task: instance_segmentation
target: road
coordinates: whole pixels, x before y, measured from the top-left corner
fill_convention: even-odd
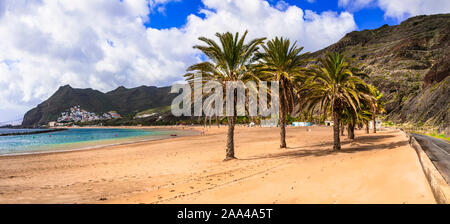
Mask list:
[[[444,140],[439,139],[427,136],[418,134],[412,134],[417,140],[424,150],[430,159],[439,171],[444,178],[449,185],[450,183],[450,144]]]

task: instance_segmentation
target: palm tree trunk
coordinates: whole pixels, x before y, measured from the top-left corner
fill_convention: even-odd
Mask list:
[[[375,112],[373,112],[372,115],[372,121],[373,129],[373,133],[376,133],[376,119]]]
[[[349,138],[350,139],[354,140],[355,138],[355,132],[356,122],[356,118],[354,117],[352,117],[351,123],[349,127],[350,131]]]
[[[284,108],[280,108],[280,127],[280,148],[284,148],[288,147],[286,145],[286,117],[284,112]]]
[[[338,125],[340,125],[340,134],[341,136],[345,136],[344,132],[345,130],[345,126],[343,122],[342,122]]]
[[[334,123],[333,127],[333,131],[334,141],[333,150],[339,151],[340,149],[341,151],[340,138],[340,129],[339,131],[340,123],[339,114],[338,114],[335,112],[334,111],[333,118]]]
[[[370,133],[369,128],[369,121],[366,121],[365,123],[366,129],[366,133],[369,134]]]
[[[348,124],[347,130],[348,132],[348,137],[349,139],[353,139],[355,138],[354,131],[355,125],[353,124]]]
[[[354,122],[351,127],[351,135],[350,139],[355,139],[355,130],[356,126]]]
[[[285,89],[283,80],[280,80],[282,88],[280,92],[280,97],[279,101],[280,111],[279,121],[280,129],[280,148],[287,148],[286,143],[286,104],[284,91]]]
[[[347,135],[350,140],[351,134],[351,124],[347,124]]]
[[[234,131],[235,125],[237,118],[237,110],[236,112],[237,104],[236,106],[237,100],[237,92],[235,92],[234,95],[234,101],[233,116],[228,116],[228,126],[227,139],[226,158],[223,160],[226,161],[236,159],[234,152]]]
[[[236,159],[234,153],[234,132],[236,116],[230,117],[232,116],[228,117],[228,125],[227,140],[226,157],[224,161],[233,160],[231,159]]]
[[[279,120],[280,128],[280,148],[282,149],[286,148],[286,98],[285,100],[286,95],[284,91],[285,91],[286,88],[284,84],[285,84],[283,79],[281,79],[280,82],[281,89],[280,90],[280,100],[279,98],[280,104],[280,122]]]

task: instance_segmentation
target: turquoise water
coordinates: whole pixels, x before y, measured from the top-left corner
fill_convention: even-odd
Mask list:
[[[59,150],[93,146],[104,144],[110,144],[119,143],[122,141],[132,139],[144,139],[147,137],[167,135],[168,133],[164,131],[125,129],[70,129],[65,131],[28,135],[0,136],[0,154],[16,154],[50,150]]]

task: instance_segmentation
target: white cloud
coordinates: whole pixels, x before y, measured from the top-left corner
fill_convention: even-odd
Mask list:
[[[282,11],[286,10],[289,6],[290,5],[286,2],[282,0],[281,0],[277,2],[275,6],[276,8]]]
[[[348,10],[353,11],[355,11],[359,10],[363,8],[370,7],[377,0],[338,0],[338,6],[343,7],[344,7]]]
[[[413,16],[426,14],[427,15],[431,14],[446,13],[450,12],[450,0],[339,0],[338,5],[347,9],[347,10],[354,11],[364,8],[375,6],[379,7],[381,9],[385,12],[385,17],[393,18],[397,20],[397,21],[401,21],[409,17]]]
[[[142,85],[169,85],[174,82],[181,80],[186,68],[191,64],[201,60],[200,53],[192,48],[199,36],[213,37],[215,32],[242,32],[248,28],[250,38],[266,36],[271,38],[277,35],[289,37],[310,51],[318,50],[335,42],[356,27],[353,16],[347,13],[324,12],[320,14],[285,4],[282,11],[262,0],[227,0],[203,0],[204,7],[201,11],[205,17],[190,15],[182,28],[163,29],[147,28],[143,25],[148,19],[147,15],[172,0],[129,0],[117,1],[103,0],[67,1],[46,0],[34,1],[25,0],[15,1],[0,1],[0,76],[0,121],[18,117],[16,113],[22,113],[49,97],[61,85],[69,84],[75,87],[97,89],[103,91],[109,91],[120,85],[131,87]]]
[[[385,11],[385,16],[397,19],[397,20],[401,20],[411,16],[421,15],[425,14],[427,15],[431,14],[446,13],[450,13],[450,1],[448,0],[402,0],[404,1],[396,0],[379,0],[379,7]]]
[[[151,10],[154,11],[153,9],[154,9],[159,13],[165,14],[166,7],[164,6],[168,3],[173,2],[179,2],[182,0],[149,0],[148,2],[148,6],[149,4]]]

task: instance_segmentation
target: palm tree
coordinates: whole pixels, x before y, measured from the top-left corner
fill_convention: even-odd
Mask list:
[[[385,112],[384,106],[382,101],[381,99],[383,96],[383,94],[375,87],[371,85],[369,87],[372,95],[373,97],[371,101],[372,117],[373,133],[376,133],[376,114],[380,113]]]
[[[373,114],[372,111],[372,104],[375,99],[373,95],[374,87],[370,85],[367,85],[364,91],[360,93],[362,97],[361,102],[361,107],[359,111],[358,112],[358,122],[363,125],[365,126],[366,132],[368,134],[370,133],[369,128],[369,123],[372,119]]]
[[[355,139],[355,129],[356,125],[366,125],[366,133],[369,133],[368,124],[368,123],[371,119],[372,114],[368,108],[364,99],[360,99],[360,108],[355,112],[352,108],[347,106],[343,111],[342,118],[342,123],[347,125],[348,139]]]
[[[355,129],[356,125],[363,123],[363,121],[369,119],[368,116],[371,113],[367,109],[370,105],[374,98],[372,94],[373,90],[372,87],[363,82],[361,83],[355,83],[356,88],[359,101],[359,106],[356,111],[349,106],[344,107],[343,114],[343,123],[347,124],[348,138],[353,140],[355,137]],[[365,78],[369,76],[362,72],[358,65],[352,65],[351,70],[354,75],[361,78]]]
[[[257,53],[256,56],[259,60],[260,63],[258,69],[262,79],[269,81],[277,81],[279,84],[279,103],[280,113],[279,117],[280,135],[280,148],[286,148],[286,117],[289,111],[293,111],[295,100],[294,89],[294,85],[298,83],[304,76],[306,69],[304,68],[305,64],[308,60],[307,57],[310,53],[301,53],[304,47],[298,47],[295,42],[291,44],[290,40],[276,37],[268,42],[262,47],[264,51]]]
[[[358,85],[365,85],[364,81],[354,73],[354,70],[351,65],[343,55],[335,52],[334,53],[330,53],[324,58],[318,60],[318,65],[313,65],[309,75],[311,75],[306,82],[305,86],[300,91],[300,97],[304,102],[307,111],[319,106],[321,110],[331,110],[334,122],[333,129],[334,143],[333,150],[341,150],[339,131],[343,110],[347,107],[356,113],[358,110],[360,102],[359,100],[361,96],[358,92]]]
[[[369,123],[372,118],[372,113],[369,106],[363,104],[359,113],[359,121],[364,125],[366,129],[366,133],[368,134],[370,133],[369,128]]]
[[[348,139],[353,139],[355,138],[354,129],[355,127],[358,114],[357,114],[360,110],[355,111],[350,107],[346,106],[342,111],[341,118],[342,127],[344,127],[346,123],[347,127],[347,135]],[[342,135],[342,130],[341,133]]]
[[[203,78],[202,82],[212,81],[216,81],[221,84],[223,89],[226,89],[226,82],[231,81],[241,81],[245,82],[251,80],[257,80],[257,77],[251,72],[251,68],[254,61],[254,54],[258,51],[258,47],[263,44],[265,38],[254,39],[246,43],[245,39],[247,35],[247,31],[240,37],[238,32],[233,37],[233,34],[229,32],[225,33],[215,33],[220,42],[218,45],[214,40],[204,37],[198,39],[207,45],[197,45],[193,47],[199,50],[208,57],[210,61],[202,62],[191,66],[186,70],[191,73],[185,75],[187,81],[191,83],[195,81],[195,76],[193,72],[197,72],[201,73]],[[225,161],[235,159],[234,146],[234,129],[237,117],[235,105],[234,115],[227,115],[228,125],[226,155]],[[235,94],[234,95],[235,104],[237,98]]]

